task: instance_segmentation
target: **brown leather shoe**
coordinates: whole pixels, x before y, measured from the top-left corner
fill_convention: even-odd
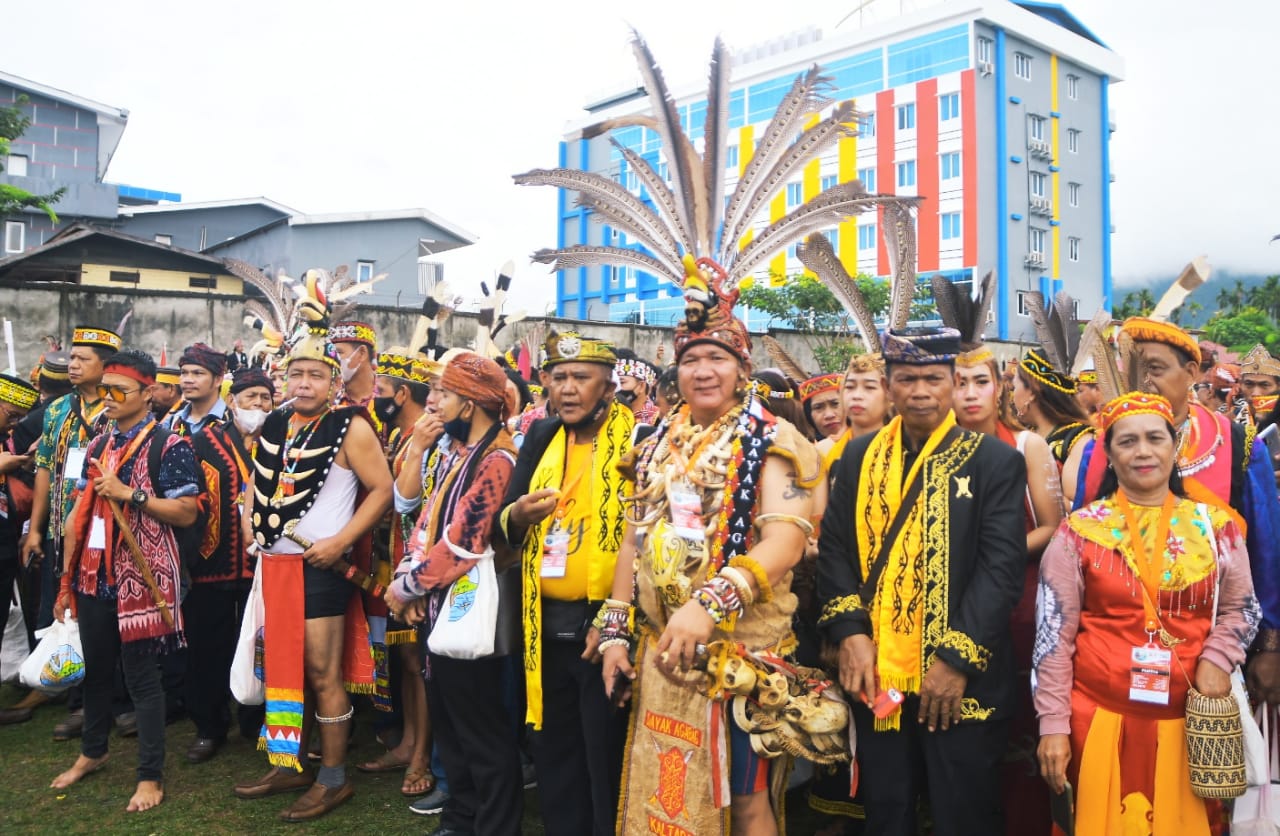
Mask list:
[[[9,709],[0,709],[0,725],[6,725],[22,723],[30,720],[32,716],[32,709],[28,708],[11,708]]]
[[[53,740],[58,741],[65,741],[81,736],[84,722],[83,709],[78,709],[68,714],[66,719],[56,725],[53,731]]]
[[[298,772],[282,767],[275,767],[264,776],[253,781],[238,783],[233,788],[234,794],[243,799],[255,799],[279,793],[295,791],[308,788],[315,782],[315,773],[310,770]]]
[[[290,807],[280,814],[280,819],[287,822],[299,822],[311,820],[326,814],[348,800],[355,794],[350,781],[337,788],[328,788],[316,783]]]
[[[50,701],[51,697],[37,690],[31,690],[21,700],[14,704],[11,708],[18,709],[34,709]]]

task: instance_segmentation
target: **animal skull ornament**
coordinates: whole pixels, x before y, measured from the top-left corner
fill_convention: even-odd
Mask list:
[[[788,678],[782,672],[773,672],[758,678],[757,693],[756,698],[762,708],[775,712],[781,709],[790,699]]]
[[[819,692],[810,692],[792,698],[784,710],[783,715],[789,723],[811,734],[831,734],[842,730],[847,727],[848,718],[845,703],[825,698]]]

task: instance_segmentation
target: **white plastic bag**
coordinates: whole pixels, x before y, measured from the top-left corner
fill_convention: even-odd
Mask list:
[[[51,626],[36,633],[38,642],[35,649],[23,664],[20,671],[20,679],[23,685],[51,695],[56,695],[82,682],[84,678],[84,659],[78,625],[68,611],[61,622],[55,620]]]
[[[20,605],[12,602],[8,607],[7,620],[3,629],[3,638],[0,642],[0,684],[18,681],[20,667],[27,658],[30,652],[25,624]],[[17,600],[17,585],[15,581],[14,600]]]
[[[261,561],[259,561],[243,617],[235,654],[230,671],[230,689],[235,700],[242,705],[255,705],[265,703],[265,685],[257,668],[257,645],[260,640],[265,618],[265,610],[261,586]]]
[[[498,613],[499,593],[493,559],[491,553],[476,563],[468,573],[458,578],[450,587],[428,639],[428,648],[433,653],[455,659],[477,659],[493,654]]]
[[[1267,764],[1269,768],[1261,785],[1253,785],[1254,776],[1250,776],[1250,784],[1243,796],[1235,800],[1231,825],[1232,836],[1280,836],[1280,785],[1270,783],[1270,776],[1280,777],[1280,731],[1275,728],[1274,710],[1263,702],[1254,715],[1265,743],[1265,750],[1268,754]]]
[[[1231,674],[1231,696],[1236,697],[1236,704],[1240,706],[1240,725],[1244,727],[1244,767],[1246,782],[1250,787],[1262,787],[1271,783],[1271,753],[1264,738],[1258,721],[1249,709],[1249,696],[1244,687],[1244,675],[1238,664]],[[1261,717],[1266,720],[1266,713]]]

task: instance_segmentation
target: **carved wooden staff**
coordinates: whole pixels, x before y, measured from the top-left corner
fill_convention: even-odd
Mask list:
[[[377,582],[372,576],[345,560],[339,559],[332,567],[333,571],[371,595],[376,598],[384,597],[386,590],[385,586]],[[306,538],[296,534],[295,530],[298,520],[292,520],[284,525],[282,532],[285,537],[294,542],[305,550],[310,548],[315,544]]]

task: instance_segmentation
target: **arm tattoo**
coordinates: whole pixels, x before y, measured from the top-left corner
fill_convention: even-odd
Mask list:
[[[810,489],[800,486],[797,481],[797,473],[793,471],[788,474],[790,480],[782,495],[783,500],[789,500],[807,498],[811,495]]]

